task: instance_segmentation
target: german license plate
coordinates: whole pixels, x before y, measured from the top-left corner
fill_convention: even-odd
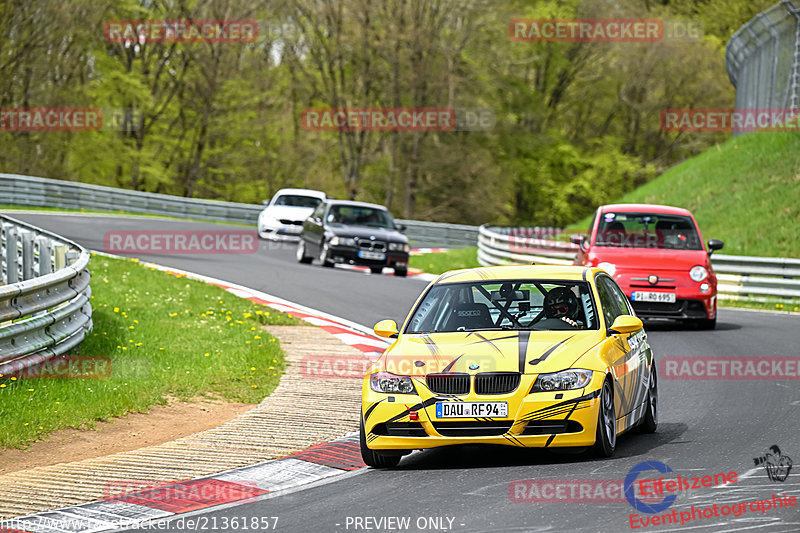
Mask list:
[[[361,250],[358,253],[358,257],[363,259],[374,260],[384,260],[386,256],[384,252],[377,252]]]
[[[508,407],[507,402],[440,402],[435,404],[436,408],[436,418],[491,417],[506,418],[508,415]]]
[[[633,291],[631,299],[632,301],[643,302],[672,303],[676,302],[676,293],[661,292]]]

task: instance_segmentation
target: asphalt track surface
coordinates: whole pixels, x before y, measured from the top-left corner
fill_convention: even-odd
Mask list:
[[[236,506],[201,513],[219,528],[227,518],[229,531],[246,529],[231,527],[231,518],[278,517],[276,532],[390,531],[526,532],[531,531],[709,531],[800,532],[800,506],[690,521],[685,524],[631,528],[629,515],[649,516],[634,510],[628,502],[587,502],[517,503],[510,498],[509,488],[515,480],[536,480],[540,489],[547,480],[579,481],[624,478],[633,467],[644,461],[661,461],[684,477],[736,472],[742,480],[725,487],[682,492],[667,513],[716,504],[732,504],[772,498],[772,494],[800,495],[800,381],[753,380],[660,380],[660,419],[657,433],[651,435],[629,434],[618,439],[616,454],[610,459],[501,447],[470,446],[418,452],[404,458],[399,467],[391,471],[366,469],[331,483]],[[420,281],[296,263],[293,246],[262,243],[258,253],[235,255],[143,255],[139,258],[241,284],[369,326],[383,318],[402,319],[426,284]],[[648,324],[647,331],[655,356],[800,356],[800,316],[774,313],[720,310],[717,329],[709,332],[668,324]],[[69,238],[91,249],[103,250],[103,234],[110,230],[236,229],[230,226],[141,218],[47,215],[12,215]],[[763,468],[754,466],[754,459],[776,444],[796,465],[784,482],[769,481]],[[409,528],[387,528],[385,523],[363,520],[367,518],[409,517]],[[184,531],[174,519],[161,527],[141,530]]]

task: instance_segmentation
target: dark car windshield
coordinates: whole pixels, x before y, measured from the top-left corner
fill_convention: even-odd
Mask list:
[[[393,220],[388,211],[382,209],[364,206],[339,205],[335,205],[331,207],[327,216],[327,222],[332,224],[355,225],[393,229],[394,225]]]
[[[442,283],[431,288],[415,311],[405,333],[433,333],[500,329],[517,330],[577,330],[598,329],[598,321],[587,282],[531,280],[510,280],[506,281],[455,283]]]
[[[309,208],[314,208],[322,202],[322,199],[310,196],[298,195],[281,195],[275,200],[274,205],[279,206],[285,206]]]
[[[703,250],[702,245],[692,219],[686,216],[648,213],[604,213],[601,218],[595,243],[596,246],[631,248],[643,248],[681,250]]]

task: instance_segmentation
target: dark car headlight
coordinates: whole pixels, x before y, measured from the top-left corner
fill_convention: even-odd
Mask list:
[[[386,372],[379,372],[371,375],[370,380],[370,386],[373,391],[381,393],[402,394],[416,394],[416,390],[410,377],[400,376]]]
[[[593,372],[589,370],[579,369],[572,369],[554,373],[540,374],[537,378],[530,392],[543,392],[569,390],[577,389],[585,387],[591,380]]]
[[[342,246],[355,247],[356,243],[355,238],[334,236],[330,240],[330,244],[333,246]]]
[[[409,244],[405,243],[388,243],[388,249],[391,251],[398,251],[409,252],[410,248]]]

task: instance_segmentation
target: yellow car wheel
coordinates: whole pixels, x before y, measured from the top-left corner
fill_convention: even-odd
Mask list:
[[[639,432],[644,433],[653,433],[656,431],[658,422],[658,396],[657,381],[656,366],[653,362],[651,373],[651,377],[649,385],[644,417],[643,417],[639,427]]]
[[[616,442],[616,421],[613,396],[611,384],[609,380],[605,380],[599,397],[600,401],[598,411],[598,419],[596,437],[596,442],[594,446],[595,454],[601,457],[609,457],[614,454]]]

